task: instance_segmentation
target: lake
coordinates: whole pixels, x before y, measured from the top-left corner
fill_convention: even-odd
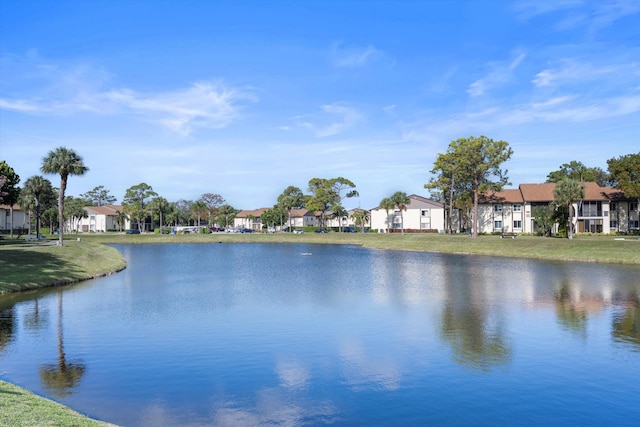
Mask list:
[[[640,267],[558,262],[368,249],[344,245],[278,244],[160,244],[156,245],[114,245],[128,260],[128,268],[118,274],[68,287],[0,298],[0,377],[69,406],[92,417],[124,426],[248,426],[263,425],[307,426],[470,425],[637,425],[640,415]]]

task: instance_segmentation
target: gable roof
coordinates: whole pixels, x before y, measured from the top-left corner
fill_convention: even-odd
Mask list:
[[[519,189],[522,194],[523,200],[527,202],[550,202],[555,199],[553,194],[556,184],[554,183],[544,183],[542,184],[520,184]]]
[[[479,203],[483,204],[496,203],[523,203],[524,201],[522,193],[519,189],[507,189],[495,192],[488,192],[485,194],[479,194]]]
[[[97,215],[116,216],[118,211],[124,212],[123,206],[117,205],[112,205],[106,204],[108,205],[96,206],[85,206],[84,209],[87,213]]]
[[[241,210],[236,216],[236,218],[245,218],[250,215],[251,215],[256,218],[260,218],[262,214],[270,209],[271,208],[258,208],[260,209],[250,210]]]

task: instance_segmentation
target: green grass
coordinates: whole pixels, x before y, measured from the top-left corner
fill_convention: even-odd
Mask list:
[[[68,427],[72,426],[79,427],[105,427],[114,425],[97,421],[89,418],[62,405],[50,400],[36,395],[22,388],[0,380],[0,425],[16,427]]]
[[[126,263],[122,256],[116,249],[94,242],[84,240],[80,242],[75,240],[65,241],[65,245],[61,247],[55,245],[35,244],[28,244],[21,241],[3,240],[0,246],[0,294],[29,290],[50,286],[81,281],[118,271],[126,267]]]

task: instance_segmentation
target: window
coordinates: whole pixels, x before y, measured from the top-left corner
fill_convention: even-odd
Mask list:
[[[516,212],[520,212],[522,208],[522,205],[518,204],[514,204],[513,207],[513,211]]]
[[[616,211],[617,209],[617,203],[613,202],[611,203],[610,204],[610,211]]]
[[[637,220],[634,220],[630,221],[630,228],[633,229],[638,229],[639,227],[639,221]]]
[[[520,220],[515,220],[513,223],[513,228],[516,229],[522,229],[522,221]]]
[[[630,205],[630,211],[633,212],[637,211],[638,209],[638,203],[636,202],[631,202]]]
[[[501,230],[502,228],[502,221],[494,221],[494,229],[497,230]]]
[[[91,215],[90,218],[91,221],[95,221],[96,220],[96,216],[95,215]]]
[[[430,213],[429,209],[424,209],[422,210],[421,211],[421,216],[424,217],[430,217]]]
[[[578,216],[587,217],[591,217],[602,216],[602,202],[598,201],[597,202],[593,201],[586,201],[579,205],[579,209]]]
[[[617,225],[617,220],[611,220],[610,223],[610,228],[615,229],[617,229],[618,223]]]
[[[494,207],[494,212],[502,212],[503,209],[503,205],[501,204],[495,204]]]

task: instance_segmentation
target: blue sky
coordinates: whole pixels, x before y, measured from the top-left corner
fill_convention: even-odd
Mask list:
[[[455,138],[484,135],[509,142],[515,153],[505,165],[512,184],[543,182],[549,172],[574,159],[606,170],[606,160],[640,150],[640,1],[570,0],[502,1],[157,1],[38,1],[0,0],[0,155],[24,180],[39,173],[42,156],[59,145],[72,148],[82,155],[91,172],[70,179],[67,194],[76,196],[102,184],[120,201],[128,187],[145,181],[169,201],[198,199],[203,193],[219,193],[237,209],[269,207],[289,184],[305,189],[310,178],[346,177],[356,184],[361,196],[347,201],[346,207],[371,208],[397,190],[429,196],[424,187],[436,156]],[[59,178],[48,176],[57,187]]]

